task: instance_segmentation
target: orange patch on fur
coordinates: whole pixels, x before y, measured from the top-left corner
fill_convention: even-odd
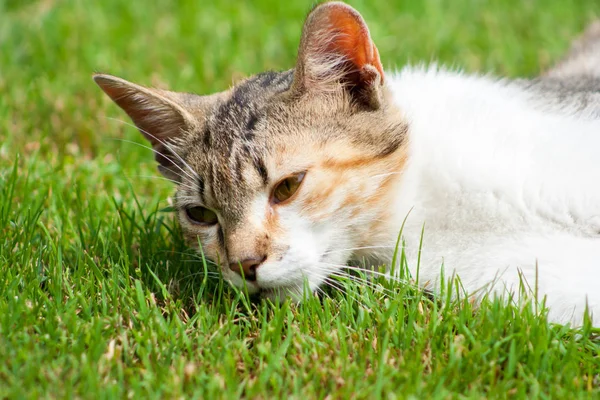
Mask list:
[[[327,158],[323,160],[321,164],[324,168],[331,169],[341,170],[345,171],[345,170],[364,167],[369,165],[379,160],[371,157],[369,158],[361,158],[351,159],[353,158],[345,159],[341,159]]]
[[[314,208],[321,208],[324,202],[328,200],[335,189],[339,181],[336,182],[332,181],[332,183],[326,187],[322,188],[321,187],[317,188],[319,190],[313,190],[309,196],[304,200],[304,204],[312,206],[317,206]]]
[[[339,207],[344,208],[353,205],[359,204],[363,199],[362,197],[354,193],[350,193],[352,194],[347,195],[344,200]]]
[[[397,160],[390,163],[391,165],[387,166],[383,165],[380,169],[381,173],[385,173],[389,170],[394,171],[400,171],[406,161],[407,156],[405,147],[401,147],[401,148],[383,157],[372,156],[368,157],[359,157],[349,154],[349,157],[342,159],[338,159],[331,157],[326,158],[320,163],[323,168],[339,170],[343,171],[371,166],[377,163],[388,163],[389,159],[396,155]]]

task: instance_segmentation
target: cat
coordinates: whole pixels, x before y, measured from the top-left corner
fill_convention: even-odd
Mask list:
[[[108,96],[126,112],[153,147],[161,174],[177,184],[176,210],[186,241],[218,264],[226,281],[271,299],[287,297],[302,299],[305,283],[314,292],[351,263],[368,267],[391,264],[401,226],[407,264],[413,277],[418,275],[420,284],[432,290],[439,289],[441,272],[457,275],[467,293],[515,294],[524,282],[541,299],[545,297],[550,322],[581,324],[586,309],[592,317],[600,317],[600,37],[594,28],[555,69],[534,80],[508,80],[457,72],[436,66],[407,66],[396,72],[384,70],[364,19],[355,9],[338,1],[317,5],[305,20],[295,68],[287,71],[259,73],[223,92],[204,96],[147,88],[110,75],[96,74],[93,79]]]

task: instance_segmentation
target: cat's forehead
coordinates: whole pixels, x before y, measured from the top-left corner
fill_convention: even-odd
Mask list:
[[[212,206],[226,209],[232,218],[239,217],[243,211],[244,201],[268,182],[267,160],[270,140],[274,138],[271,132],[267,132],[264,128],[269,108],[272,104],[275,96],[285,92],[290,88],[293,78],[293,70],[282,72],[267,72],[256,75],[240,83],[219,99],[204,116],[200,130],[191,137],[186,149],[186,161],[195,169],[201,181],[198,185],[203,191],[200,195],[204,202],[210,202]]]
[[[206,190],[203,201],[208,199],[208,205],[226,210],[239,218],[257,192],[264,192],[267,185],[281,179],[283,175],[295,172],[289,169],[301,159],[316,158],[328,143],[356,148],[375,157],[388,154],[398,148],[403,138],[397,123],[389,120],[382,111],[363,111],[354,106],[343,91],[317,96],[293,96],[294,70],[276,73],[272,72],[263,73],[250,78],[236,86],[218,99],[204,115],[200,128],[186,145],[186,159],[203,180],[202,184]],[[376,133],[383,131],[399,131],[399,135],[380,136]],[[325,157],[335,157],[337,152],[325,152]]]
[[[258,123],[265,117],[266,110],[273,98],[289,89],[293,79],[293,70],[282,72],[267,72],[256,75],[244,81],[231,89],[229,95],[216,104],[206,117],[201,137],[203,146],[205,151],[215,151],[221,153],[230,152],[233,146],[241,146],[255,141]]]

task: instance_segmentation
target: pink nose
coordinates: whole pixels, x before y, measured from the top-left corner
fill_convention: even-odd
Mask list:
[[[246,259],[242,261],[229,264],[229,268],[233,271],[242,276],[249,281],[256,281],[256,271],[261,264],[265,261],[266,257],[260,258],[252,258]]]

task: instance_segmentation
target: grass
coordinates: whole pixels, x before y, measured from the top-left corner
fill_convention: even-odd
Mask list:
[[[327,299],[310,298],[301,305],[255,302],[225,284],[185,247],[171,213],[160,211],[167,207],[172,189],[166,182],[145,177],[157,176],[151,154],[120,139],[143,142],[138,132],[110,118],[126,119],[91,82],[92,71],[109,72],[140,83],[202,93],[224,89],[235,79],[267,69],[284,69],[292,66],[303,18],[312,3],[305,1],[210,2],[194,0],[141,2],[65,0],[0,0],[0,398],[76,397],[87,398],[143,397],[250,398],[463,398],[591,398],[600,396],[600,342],[590,326],[577,330],[549,324],[528,307],[485,301],[477,311],[467,300],[451,301],[447,293],[433,300],[413,288],[375,279],[375,289],[345,280],[344,291],[332,291]],[[600,3],[593,0],[473,0],[373,1],[359,0],[351,2],[366,16],[386,67],[433,59],[473,71],[488,71],[507,76],[534,76],[557,59],[586,24],[600,16]]]

